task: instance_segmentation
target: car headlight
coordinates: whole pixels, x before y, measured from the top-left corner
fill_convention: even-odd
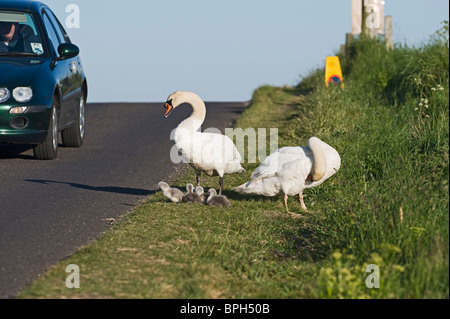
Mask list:
[[[21,103],[30,101],[32,99],[33,95],[32,89],[29,87],[18,87],[13,90],[12,94],[16,101]]]
[[[0,88],[0,103],[4,102],[8,100],[10,96],[10,91],[6,88]]]

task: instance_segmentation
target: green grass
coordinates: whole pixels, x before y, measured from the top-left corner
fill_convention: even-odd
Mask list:
[[[305,145],[309,137],[317,136],[337,149],[343,159],[340,171],[321,186],[305,191],[305,202],[312,212],[297,220],[285,213],[282,199],[238,195],[230,189],[244,182],[258,164],[244,164],[247,173],[225,177],[225,192],[233,204],[226,209],[195,205],[169,203],[160,192],[149,197],[147,202],[126,216],[99,239],[57,265],[21,293],[19,298],[449,298],[449,160],[449,121],[448,22],[428,44],[420,48],[397,47],[392,51],[387,51],[381,43],[364,39],[356,42],[345,57],[341,56],[346,88],[325,88],[322,71],[313,73],[294,88],[261,87],[255,91],[251,105],[238,120],[236,127],[279,128],[279,145]],[[81,289],[67,289],[65,268],[69,263],[80,266]],[[377,264],[380,269],[380,289],[368,289],[365,284],[368,264]],[[186,184],[195,180],[194,172],[189,168],[186,173],[172,181],[170,185],[184,189]],[[297,200],[290,198],[289,209],[300,213],[301,209]],[[205,178],[206,188],[217,187],[217,178]]]

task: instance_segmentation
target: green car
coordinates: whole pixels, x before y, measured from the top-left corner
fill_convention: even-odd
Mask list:
[[[81,147],[85,138],[85,105],[88,91],[86,78],[79,55],[79,48],[73,44],[63,27],[49,7],[37,1],[26,1],[18,0],[8,1],[0,0],[0,143],[27,144],[33,145],[34,154],[37,159],[50,160],[57,158],[58,146],[58,135],[60,131],[63,145],[67,147]]]

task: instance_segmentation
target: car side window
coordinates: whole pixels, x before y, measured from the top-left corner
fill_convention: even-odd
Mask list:
[[[48,11],[50,10],[45,10],[45,12],[48,16],[51,21],[53,26],[54,26],[56,32],[60,43],[70,43],[70,41],[66,33],[57,19],[53,13],[54,12]]]
[[[45,12],[43,15],[43,19],[45,27],[48,33],[48,35],[50,39],[51,44],[54,50],[56,56],[59,57],[58,48],[60,42],[56,32],[47,14]]]

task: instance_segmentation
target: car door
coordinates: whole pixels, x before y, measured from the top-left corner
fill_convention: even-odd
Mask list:
[[[43,14],[43,20],[54,51],[55,61],[54,72],[57,77],[58,84],[61,90],[61,100],[59,120],[62,126],[69,124],[75,119],[77,113],[76,108],[77,107],[76,98],[74,91],[75,81],[74,73],[76,73],[76,68],[74,59],[60,59],[58,51],[58,47],[61,43],[65,43],[66,41],[59,28],[58,23],[50,10],[44,9]]]
[[[78,114],[78,109],[81,96],[82,92],[82,66],[79,54],[73,58],[67,59],[69,66],[69,70],[70,72],[67,78],[67,95],[70,96],[70,100],[73,105],[74,114],[73,115],[75,119]],[[72,43],[68,35],[54,13],[50,9],[46,8],[49,14],[53,24],[55,27],[60,43]]]

